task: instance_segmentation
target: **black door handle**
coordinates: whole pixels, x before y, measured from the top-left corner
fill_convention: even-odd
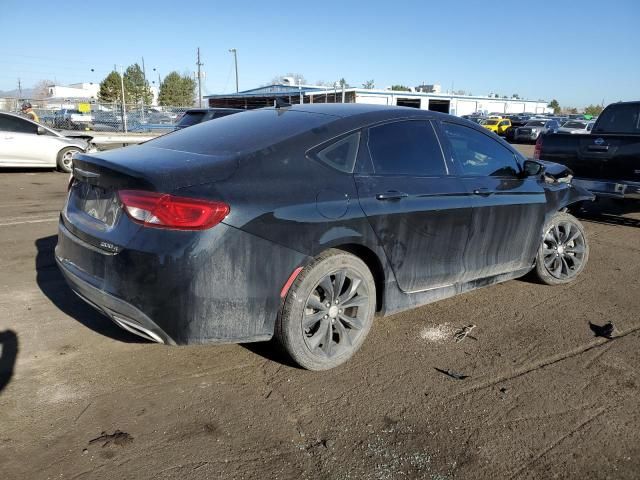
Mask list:
[[[598,146],[596,145],[591,145],[586,148],[590,151],[605,152],[606,152],[609,150],[609,146],[607,145]]]
[[[410,196],[406,193],[397,191],[386,191],[388,192],[377,194],[375,199],[380,200],[399,200],[403,198]]]
[[[473,194],[475,195],[484,196],[484,197],[489,196],[493,193],[492,191],[485,187],[481,187],[483,188],[477,188],[473,190]]]

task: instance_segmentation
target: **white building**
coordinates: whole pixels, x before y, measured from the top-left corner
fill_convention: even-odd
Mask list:
[[[402,106],[442,112],[460,116],[480,112],[487,114],[492,113],[514,114],[527,112],[536,114],[552,112],[546,101],[537,101],[509,98],[496,98],[492,96],[477,96],[442,93],[439,85],[424,85],[408,91],[394,91],[389,89],[335,88],[318,86],[277,84],[236,93],[206,96],[211,107],[256,108],[273,105],[274,98],[285,98],[291,103],[301,103],[301,98],[304,103],[359,103]]]
[[[48,87],[49,95],[46,100],[58,100],[58,101],[67,99],[80,100],[85,100],[88,102],[98,101],[98,94],[101,86],[97,83],[77,83],[66,86],[52,85]],[[150,90],[152,94],[152,99],[151,106],[157,106],[158,102],[159,88],[154,85],[150,85]]]
[[[48,87],[49,93],[49,99],[55,100],[73,98],[73,99],[98,100],[99,84],[95,83],[77,83],[66,86],[52,85]]]

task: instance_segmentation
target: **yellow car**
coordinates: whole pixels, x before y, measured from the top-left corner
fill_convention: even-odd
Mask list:
[[[508,119],[488,119],[483,121],[482,126],[487,129],[501,136],[505,135],[507,129],[511,127],[511,121]]]

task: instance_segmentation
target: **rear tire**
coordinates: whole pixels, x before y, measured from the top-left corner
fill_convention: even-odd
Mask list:
[[[556,212],[543,229],[543,238],[536,257],[535,275],[543,283],[549,285],[559,285],[572,282],[583,270],[587,263],[589,255],[589,247],[583,225],[573,216],[564,212]]]
[[[366,264],[355,256],[340,250],[330,249],[316,257],[296,278],[285,300],[282,312],[276,323],[275,336],[294,361],[302,367],[311,370],[328,370],[346,362],[362,345],[372,325],[376,304],[376,291],[374,279]]]
[[[73,168],[72,158],[73,154],[78,153],[83,151],[77,147],[66,147],[59,152],[57,158],[57,170],[66,173],[71,173]]]

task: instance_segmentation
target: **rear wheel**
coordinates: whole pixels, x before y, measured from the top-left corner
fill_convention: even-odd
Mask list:
[[[337,366],[347,361],[361,346],[369,331],[374,317],[376,302],[375,284],[371,273],[365,263],[358,258],[343,251],[331,249],[320,255],[298,275],[287,296],[282,313],[276,325],[275,335],[294,361],[304,368],[311,370],[326,370]]]
[[[589,253],[589,248],[583,226],[576,218],[566,212],[557,212],[545,226],[543,237],[536,259],[535,273],[539,280],[548,285],[557,285],[571,282],[579,275],[587,264]]]
[[[58,153],[57,160],[57,167],[59,171],[63,172],[68,173],[72,172],[73,165],[72,160],[73,155],[83,151],[77,147],[68,147],[63,149]]]

